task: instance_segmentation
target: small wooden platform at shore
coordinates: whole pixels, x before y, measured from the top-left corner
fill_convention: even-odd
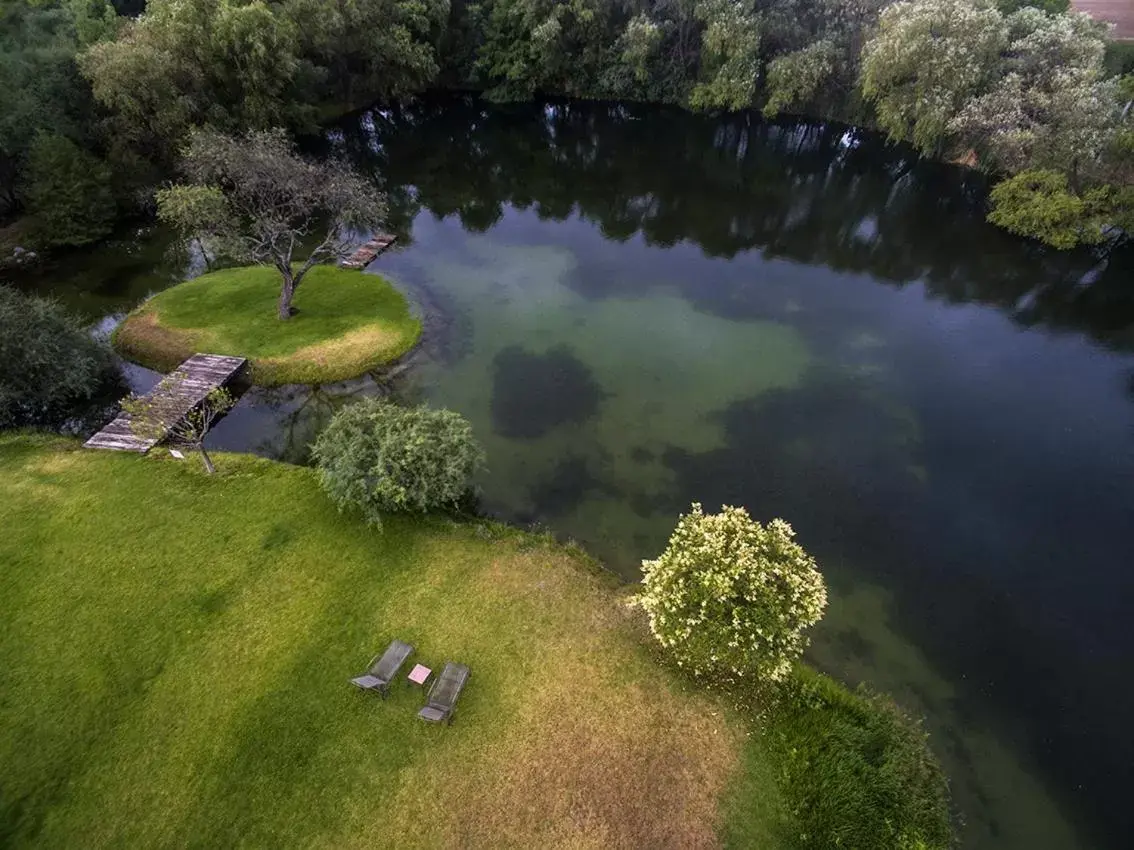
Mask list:
[[[146,453],[164,438],[165,433],[189,413],[198,407],[213,390],[229,385],[247,365],[245,358],[199,353],[189,358],[158,383],[146,398],[160,394],[164,395],[154,407],[162,413],[165,432],[153,435],[140,436],[131,428],[131,416],[123,411],[104,428],[84,443],[84,447],[91,448]]]
[[[340,262],[340,268],[354,270],[362,270],[395,242],[397,237],[391,234],[383,233],[378,233],[352,253],[349,257]]]

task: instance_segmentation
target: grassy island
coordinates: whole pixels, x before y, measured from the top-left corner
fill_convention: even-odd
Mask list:
[[[893,768],[922,745],[893,754],[895,739],[859,699],[828,680],[769,720],[685,679],[659,661],[623,591],[580,556],[548,540],[489,522],[458,523],[442,518],[390,519],[381,533],[335,510],[316,484],[314,471],[241,455],[220,455],[216,476],[173,458],[90,451],[61,438],[0,435],[0,606],[0,838],[14,846],[91,845],[509,847],[828,847],[830,835],[844,835],[853,847],[945,847],[937,841],[897,844],[876,825],[934,839],[939,812],[926,813],[923,791],[937,788],[937,777],[902,785],[920,769]],[[473,670],[452,727],[426,725],[415,717],[422,694],[398,681],[386,701],[352,688],[347,681],[395,636],[415,644],[417,661],[437,669],[451,658]]]
[[[421,332],[421,322],[411,314],[406,298],[382,277],[320,265],[308,271],[294,298],[297,314],[284,322],[276,317],[281,277],[271,266],[251,266],[216,271],[175,286],[152,297],[127,316],[113,336],[114,347],[127,359],[158,371],[169,371],[196,351],[241,356],[251,359],[253,382],[264,387],[292,383],[321,384],[352,378],[396,361],[416,344]]]

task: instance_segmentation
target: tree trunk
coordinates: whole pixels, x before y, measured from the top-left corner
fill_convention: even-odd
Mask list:
[[[278,310],[278,318],[281,320],[288,320],[292,315],[292,309],[291,305],[296,286],[292,273],[290,269],[286,272],[281,272],[283,279],[279,301]]]
[[[198,448],[199,452],[203,461],[207,473],[212,474],[216,472],[215,467],[202,443]]]

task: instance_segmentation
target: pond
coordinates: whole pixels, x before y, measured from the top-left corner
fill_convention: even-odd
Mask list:
[[[662,548],[677,515],[694,501],[746,505],[756,518],[789,520],[832,584],[832,605],[810,652],[811,661],[849,683],[868,682],[922,716],[952,780],[966,848],[1121,847],[1131,832],[1134,747],[1126,721],[1134,715],[1131,542],[1134,508],[1134,256],[1055,253],[1008,236],[983,222],[987,188],[977,175],[919,159],[869,133],[817,123],[763,123],[753,116],[699,117],[656,107],[561,103],[498,107],[463,98],[437,98],[360,116],[331,132],[323,144],[373,175],[388,191],[400,246],[370,267],[397,282],[427,316],[427,341],[400,376],[327,387],[254,391],[215,433],[216,445],[304,463],[310,438],[336,407],[365,392],[456,408],[471,420],[490,457],[481,485],[485,511],[578,541],[628,579]],[[160,233],[139,232],[62,261],[35,282],[108,328],[142,297],[187,275],[191,266]],[[143,389],[155,376],[131,367],[130,378]]]

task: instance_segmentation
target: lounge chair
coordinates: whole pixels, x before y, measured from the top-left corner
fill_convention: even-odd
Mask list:
[[[420,710],[418,716],[429,722],[445,722],[451,725],[457,700],[470,674],[469,668],[465,665],[446,661],[445,667],[430,689],[425,707]]]
[[[351,683],[363,690],[378,691],[383,698],[387,695],[389,684],[396,676],[403,663],[414,651],[413,645],[395,639],[382,654],[373,659],[366,674],[352,679]]]

